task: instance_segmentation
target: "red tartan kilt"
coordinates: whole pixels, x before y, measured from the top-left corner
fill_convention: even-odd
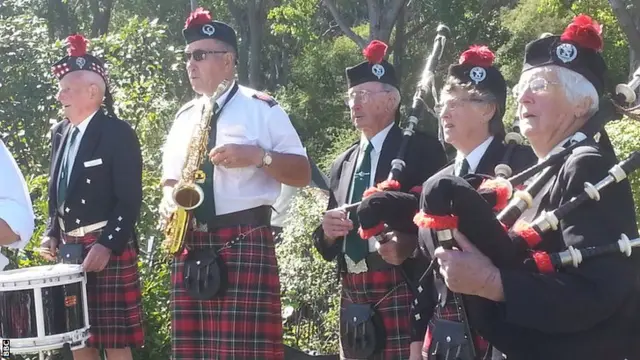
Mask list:
[[[106,267],[100,272],[87,272],[87,283],[88,309],[90,324],[90,337],[86,345],[94,348],[113,349],[131,347],[131,348],[140,347],[144,344],[144,333],[142,325],[142,313],[141,290],[137,265],[137,253],[131,239],[120,256],[112,255]],[[61,235],[65,243],[82,243],[84,247],[84,258],[90,249],[103,231],[99,230],[81,237],[70,237],[65,235]]]
[[[242,234],[247,235],[230,247],[218,253],[225,266],[227,275],[227,285],[223,294],[217,296],[210,300],[196,300],[187,295],[182,283],[185,254],[176,257],[172,266],[172,290],[171,299],[172,321],[172,359],[266,359],[284,359],[282,339],[283,334],[280,295],[280,285],[274,244],[270,227],[254,228],[247,226],[230,227],[219,229],[214,232],[187,232],[186,237],[187,251],[195,251],[212,248],[219,249],[228,241]]]
[[[386,339],[384,351],[368,360],[403,360],[409,358],[411,335],[410,311],[412,296],[399,270],[394,268],[388,270],[360,273],[356,274],[350,273],[343,275],[342,280],[341,311],[350,303],[350,299],[357,303],[377,304],[388,292],[399,284],[402,284],[387,296],[376,308],[376,314],[382,318],[385,327]],[[346,359],[341,350],[341,359]]]

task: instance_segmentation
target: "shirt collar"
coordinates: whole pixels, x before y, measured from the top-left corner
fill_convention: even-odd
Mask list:
[[[375,152],[378,153],[381,151],[383,144],[391,128],[392,128],[394,124],[393,122],[380,131],[370,139],[367,139],[362,133],[360,142],[361,146],[361,150],[364,151],[369,143],[371,143]]]
[[[227,89],[221,96],[216,99],[216,102],[218,106],[218,108],[221,108],[224,103],[229,95],[230,91],[232,90],[235,85],[235,81],[233,81],[229,87]]]
[[[469,165],[469,172],[474,174],[484,154],[492,141],[493,141],[494,137],[490,135],[484,142],[479,145],[473,150],[465,157],[461,152],[457,152],[456,157],[456,164],[461,163],[465,158]]]
[[[94,112],[86,118],[79,124],[77,126],[73,126],[73,128],[77,128],[79,130],[79,134],[77,135],[83,135],[90,122],[97,112],[99,110],[97,110]]]

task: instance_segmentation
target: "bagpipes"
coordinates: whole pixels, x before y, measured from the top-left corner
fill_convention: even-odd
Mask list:
[[[434,40],[434,45],[432,51],[427,59],[426,64],[419,81],[413,99],[412,107],[408,119],[408,124],[403,131],[403,138],[396,158],[392,160],[390,172],[386,180],[367,190],[363,197],[373,192],[380,191],[400,190],[401,185],[399,180],[406,166],[405,159],[407,149],[417,126],[421,119],[427,118],[432,122],[438,122],[437,118],[433,112],[432,108],[427,104],[427,99],[430,97],[437,100],[437,93],[435,88],[434,73],[437,66],[442,55],[447,38],[450,34],[449,28],[443,24],[439,24],[436,30],[437,34]],[[347,204],[337,208],[337,210],[347,211],[355,211],[362,202],[357,202],[352,204]]]

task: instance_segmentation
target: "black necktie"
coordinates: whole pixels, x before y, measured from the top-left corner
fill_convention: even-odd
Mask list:
[[[69,170],[74,165],[69,163],[69,158],[77,137],[79,133],[79,129],[75,126],[68,143],[66,156],[63,158],[60,173],[58,186],[58,190],[57,199],[58,205],[62,204],[66,198],[66,194],[69,180]]]
[[[465,157],[465,159],[463,159],[462,164],[461,164],[458,176],[462,177],[468,174],[470,169],[469,163],[468,162]]]
[[[210,125],[211,127],[205,159],[202,164],[201,169],[205,174],[205,179],[201,185],[204,195],[203,203],[192,211],[198,222],[205,224],[213,220],[215,216],[215,203],[213,185],[213,176],[214,168],[208,155],[211,149],[215,148],[217,132],[217,122],[220,112],[217,111],[219,107],[216,101],[213,107],[213,112]]]

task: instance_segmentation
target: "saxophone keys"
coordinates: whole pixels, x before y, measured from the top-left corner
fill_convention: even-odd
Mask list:
[[[206,174],[201,170],[197,170],[194,175],[194,181],[199,184],[201,184],[205,182],[206,178]]]

